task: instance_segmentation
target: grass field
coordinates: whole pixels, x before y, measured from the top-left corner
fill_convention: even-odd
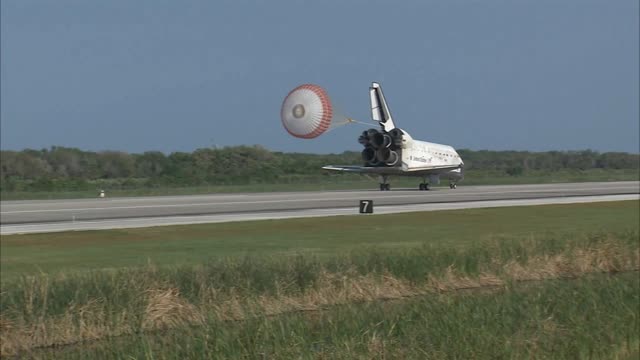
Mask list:
[[[1,240],[2,288],[0,294],[0,341],[3,355],[19,354],[47,358],[209,358],[550,358],[638,358],[639,335],[640,201],[465,210],[402,214],[301,219],[86,232],[3,236]]]
[[[190,195],[199,194],[259,192],[304,191],[333,190],[376,189],[378,180],[375,176],[347,174],[333,174],[335,175],[290,182],[271,184],[221,185],[181,187],[136,188],[130,189],[112,188],[108,185],[96,185],[96,189],[91,191],[21,192],[0,192],[1,200],[56,199],[79,198],[91,198],[96,197],[100,189],[105,189],[110,197],[135,196]],[[551,172],[538,172],[532,171],[520,176],[509,176],[501,172],[493,171],[466,171],[463,185],[493,185],[583,182],[616,181],[635,181],[640,180],[640,175],[637,169],[590,169],[581,171],[577,170],[566,170]],[[394,188],[416,188],[419,181],[414,178],[392,177],[391,183]],[[448,182],[443,181],[440,186],[448,186]]]
[[[248,256],[260,257],[311,253],[318,256],[328,256],[368,247],[394,249],[410,248],[424,246],[470,246],[502,237],[555,236],[577,236],[603,231],[638,230],[638,201],[604,203],[501,208],[362,216],[350,216],[159,227],[150,228],[3,236],[0,242],[2,277],[4,281],[17,275],[138,266],[147,264],[172,265],[200,263],[212,258]]]

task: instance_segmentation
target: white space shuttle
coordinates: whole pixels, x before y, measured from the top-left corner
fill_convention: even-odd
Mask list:
[[[438,184],[441,178],[448,178],[450,189],[456,189],[456,183],[463,179],[463,161],[453,147],[414,139],[404,130],[396,127],[393,120],[381,88],[380,84],[374,82],[369,90],[370,96],[372,118],[380,124],[380,130],[374,128],[364,131],[358,140],[365,148],[362,152],[363,166],[339,166],[329,165],[322,168],[328,170],[356,173],[375,174],[380,176],[380,190],[390,190],[389,176],[410,176],[422,178],[422,182],[418,185],[420,190],[429,190],[431,184]]]

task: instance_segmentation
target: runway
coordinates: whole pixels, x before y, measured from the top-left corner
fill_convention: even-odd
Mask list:
[[[350,191],[258,193],[151,197],[29,201],[0,201],[0,234],[120,228],[213,222],[236,221],[314,216],[357,214],[359,200],[373,200],[376,213],[436,210],[463,208],[505,206],[636,199],[640,198],[640,182],[630,182],[579,183],[528,185],[474,186],[460,186],[456,189],[438,188],[428,191],[405,189],[381,192],[372,190]]]

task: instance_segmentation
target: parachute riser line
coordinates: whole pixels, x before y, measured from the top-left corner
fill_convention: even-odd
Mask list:
[[[344,121],[336,123],[333,123],[329,129],[325,132],[327,133],[347,125],[353,124],[367,126],[367,127],[371,126],[371,124],[359,121],[349,118]]]

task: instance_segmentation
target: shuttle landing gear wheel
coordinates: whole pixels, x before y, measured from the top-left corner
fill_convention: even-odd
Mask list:
[[[451,183],[449,184],[450,188],[451,189],[456,189],[457,187],[456,183]]]
[[[419,185],[419,189],[422,190],[429,190],[429,184],[427,183],[422,183]]]
[[[381,176],[380,179],[380,191],[389,191],[390,189],[390,185],[387,181],[387,176]]]

